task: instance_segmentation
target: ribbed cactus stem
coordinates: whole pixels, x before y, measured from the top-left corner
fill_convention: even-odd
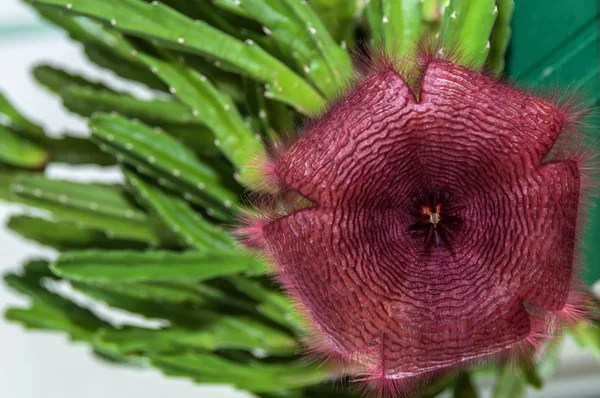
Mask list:
[[[422,0],[422,18],[424,22],[429,23],[436,23],[440,21],[442,16],[441,1],[443,0]]]
[[[490,40],[491,46],[488,63],[495,76],[500,75],[504,69],[505,63],[505,54],[507,50],[511,35],[511,29],[510,24],[514,6],[514,0],[497,0],[497,16]]]
[[[414,55],[415,47],[420,38],[422,32],[421,13],[421,9],[422,5],[420,0],[379,0],[381,3],[381,16],[382,30],[385,40],[385,49],[387,54],[394,57],[410,57]]]
[[[461,56],[459,62],[474,68],[478,68],[484,65],[491,46],[489,39],[498,13],[495,0],[451,0],[443,4],[443,18],[440,31],[439,36],[444,42],[445,50],[451,49],[458,50]]]

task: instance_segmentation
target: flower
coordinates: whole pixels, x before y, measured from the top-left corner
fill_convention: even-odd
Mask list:
[[[463,366],[477,360],[493,358],[519,348],[538,347],[541,338],[550,335],[560,320],[577,312],[574,270],[577,228],[582,181],[583,157],[556,150],[557,141],[572,129],[573,115],[568,109],[520,91],[447,60],[421,54],[421,74],[415,91],[389,62],[377,68],[309,128],[304,136],[263,167],[289,197],[289,191],[310,201],[310,205],[270,218],[251,219],[241,231],[256,246],[260,246],[276,265],[282,285],[301,306],[321,337],[313,348],[347,365],[354,376],[395,388],[406,381],[420,380],[438,372]]]

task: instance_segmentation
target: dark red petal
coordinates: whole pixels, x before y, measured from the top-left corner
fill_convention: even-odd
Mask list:
[[[456,146],[479,144],[480,155],[500,164],[509,160],[525,167],[537,166],[551,150],[561,132],[565,117],[563,113],[547,102],[499,83],[482,75],[446,61],[432,60],[426,68],[420,92],[420,104],[441,119],[441,124],[450,127],[449,135],[456,131],[462,136]]]
[[[391,69],[386,69],[367,80],[358,88],[343,99],[314,126],[310,133],[294,144],[277,165],[277,170],[282,180],[288,187],[322,206],[339,205],[340,201],[364,200],[377,191],[371,191],[372,178],[390,172],[381,169],[386,165],[382,163],[383,152],[388,151],[389,139],[385,138],[389,131],[390,123],[397,123],[396,128],[400,128],[409,119],[407,115],[415,101],[412,93],[399,75]],[[395,147],[394,150],[403,148]]]
[[[425,311],[418,308],[400,313],[390,321],[381,339],[381,358],[377,370],[373,373],[373,377],[394,378],[416,376],[463,364],[501,352],[528,336],[531,330],[530,318],[523,305],[506,298],[501,292],[492,290],[472,295],[469,303],[465,303],[460,300],[444,300],[436,303]]]
[[[572,161],[547,164],[541,169],[539,174],[523,187],[522,206],[517,206],[527,224],[527,232],[519,246],[513,248],[513,255],[520,254],[523,265],[522,279],[518,283],[521,287],[520,294],[528,303],[547,310],[562,310],[567,302],[572,279],[580,187],[579,169],[577,163]]]
[[[312,209],[305,209],[270,223],[264,228],[263,235],[287,283],[290,293],[299,298],[321,330],[332,340],[332,344],[338,352],[349,355],[366,349],[368,344],[376,338],[388,317],[381,301],[386,298],[381,291],[379,297],[371,292],[369,284],[363,279],[369,268],[375,266],[369,262],[377,258],[370,256],[371,251],[364,247],[361,227],[363,220],[354,225],[342,213],[328,214]]]

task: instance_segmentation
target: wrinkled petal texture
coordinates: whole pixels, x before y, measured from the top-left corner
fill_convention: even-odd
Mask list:
[[[319,347],[345,359],[367,378],[402,379],[449,368],[511,349],[536,334],[536,318],[559,312],[566,306],[571,286],[580,186],[579,163],[575,160],[544,161],[562,132],[565,116],[556,106],[449,62],[433,59],[424,69],[417,97],[393,68],[380,68],[344,97],[278,159],[274,169],[283,186],[309,200],[313,204],[267,223],[262,231],[266,247],[277,266],[287,289],[301,304],[324,337],[327,347]],[[461,219],[461,228],[450,233],[450,244],[427,248],[407,230],[414,221],[411,201],[421,193],[444,192],[451,193],[453,215]]]

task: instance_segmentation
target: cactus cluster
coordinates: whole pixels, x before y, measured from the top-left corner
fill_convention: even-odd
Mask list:
[[[240,249],[231,232],[247,202],[247,190],[258,182],[250,166],[254,159],[267,159],[269,142],[276,142],[296,126],[319,114],[346,89],[356,73],[355,54],[364,53],[365,42],[393,57],[411,59],[417,50],[415,44],[427,37],[440,39],[439,51],[459,51],[462,65],[477,69],[484,67],[496,76],[502,72],[509,36],[513,0],[49,0],[25,0],[33,9],[80,44],[89,60],[121,77],[148,87],[154,98],[141,99],[55,66],[39,65],[32,74],[40,84],[60,97],[66,109],[89,119],[89,139],[71,137],[49,138],[39,126],[25,118],[0,95],[0,198],[42,211],[12,215],[7,227],[26,238],[58,250],[57,259],[32,259],[17,273],[4,276],[7,285],[30,299],[30,307],[8,309],[6,318],[32,329],[59,331],[90,346],[95,355],[112,363],[151,366],[167,375],[188,378],[200,383],[228,384],[261,397],[353,397],[361,394],[351,387],[332,383],[348,376],[342,372],[335,374],[304,359],[301,346],[307,331],[292,302],[269,277],[270,270],[264,259]],[[515,369],[504,366],[467,370],[435,379],[415,393],[428,398],[450,389],[456,397],[475,397],[474,379],[497,376],[496,398],[522,395],[526,384],[539,387],[549,371],[529,364]],[[119,327],[54,291],[59,281],[108,306],[167,321],[161,328]],[[123,184],[85,184],[44,177],[45,167],[52,164],[119,166],[125,178]],[[595,329],[577,325],[581,343],[600,351]]]

